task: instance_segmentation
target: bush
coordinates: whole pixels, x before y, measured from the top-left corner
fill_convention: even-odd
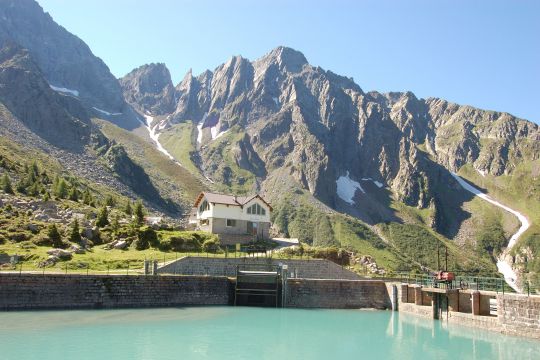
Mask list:
[[[28,235],[25,233],[20,232],[16,232],[9,235],[9,239],[12,241],[16,242],[20,242],[24,241],[28,239]]]
[[[106,206],[103,206],[100,210],[96,220],[96,226],[100,227],[100,228],[104,227],[109,224],[108,215],[108,211]]]
[[[206,240],[205,240],[203,244],[202,245],[202,250],[203,252],[216,253],[220,251],[220,243],[218,238],[214,237],[211,238]]]
[[[201,251],[201,245],[200,238],[199,234],[186,232],[181,234],[160,240],[159,249],[166,251],[170,250],[178,252],[189,251]]]
[[[139,229],[138,234],[138,239],[136,245],[136,250],[144,250],[149,248],[150,246],[157,247],[159,246],[159,243],[156,231],[150,227],[146,226]]]
[[[40,234],[40,235],[35,236],[32,240],[33,243],[38,246],[52,246],[52,243],[49,237],[45,235]]]

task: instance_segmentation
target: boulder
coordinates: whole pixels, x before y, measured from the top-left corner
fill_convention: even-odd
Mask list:
[[[126,241],[121,240],[119,241],[115,241],[113,245],[114,248],[117,249],[125,249],[127,246],[128,245]]]
[[[51,255],[63,260],[68,260],[72,258],[72,253],[66,250],[62,249],[52,249],[47,251],[47,254]]]
[[[60,260],[59,257],[52,255],[50,255],[47,259],[43,261],[38,264],[38,267],[42,268],[43,267],[53,266],[54,265]]]
[[[27,225],[27,229],[33,233],[35,234],[39,232],[39,230],[40,230],[38,225],[36,224],[31,223]]]
[[[49,216],[43,213],[38,213],[34,215],[34,219],[38,221],[40,221],[47,222],[50,218]]]
[[[70,252],[72,253],[79,254],[83,254],[85,253],[85,249],[84,249],[80,246],[77,244],[72,244],[69,249]]]

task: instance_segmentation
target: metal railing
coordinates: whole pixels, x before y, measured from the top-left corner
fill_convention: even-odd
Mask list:
[[[397,276],[400,280],[403,283],[419,285],[426,287],[457,289],[467,290],[490,291],[505,293],[513,293],[516,291],[510,287],[503,278],[491,277],[486,277],[470,275],[457,275],[452,281],[444,282],[437,280],[436,276],[434,275],[422,273],[422,274],[406,272],[396,272]],[[536,287],[530,281],[526,280],[521,285],[522,293],[529,295],[540,294],[540,287]]]

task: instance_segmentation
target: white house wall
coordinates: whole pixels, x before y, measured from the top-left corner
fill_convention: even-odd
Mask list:
[[[253,199],[245,205],[243,207],[230,205],[229,206],[222,204],[210,204],[210,210],[205,211],[202,213],[197,213],[197,219],[215,218],[219,218],[232,219],[242,220],[254,222],[270,222],[270,210],[266,204],[257,199]],[[266,214],[264,215],[248,214],[247,211],[248,207],[252,206],[254,203],[257,203],[266,210]]]

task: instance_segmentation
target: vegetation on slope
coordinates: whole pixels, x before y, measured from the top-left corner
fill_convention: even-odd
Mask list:
[[[165,197],[172,199],[183,206],[185,213],[190,208],[193,200],[199,192],[205,189],[205,185],[184,166],[180,166],[160,152],[150,143],[136,135],[118,127],[109,122],[97,119],[93,119],[106,136],[122,145],[126,150],[130,157],[134,159],[139,165],[143,167],[153,183]]]

